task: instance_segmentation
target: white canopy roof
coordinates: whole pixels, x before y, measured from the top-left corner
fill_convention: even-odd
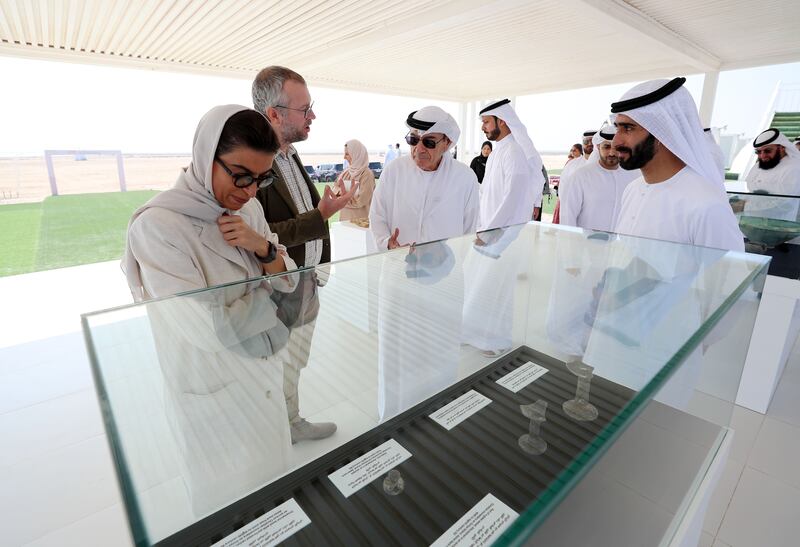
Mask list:
[[[781,0],[732,0],[708,2],[689,0],[451,0],[362,1],[358,0],[255,1],[249,0],[0,0],[0,54],[204,73],[251,78],[262,66],[282,64],[301,72],[313,85],[460,101],[550,91],[778,63],[800,61],[800,2]],[[597,44],[607,44],[606,54]]]

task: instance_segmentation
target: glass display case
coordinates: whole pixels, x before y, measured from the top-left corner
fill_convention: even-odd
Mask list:
[[[739,222],[739,226],[745,238],[746,251],[771,257],[768,274],[763,290],[759,309],[736,403],[759,413],[766,413],[793,346],[800,332],[800,196],[794,196],[760,193],[728,192],[729,202]]]
[[[758,193],[738,193],[728,192],[729,201],[738,219],[740,228],[746,238],[746,248],[748,252],[761,254],[772,257],[769,274],[791,279],[800,279],[800,196],[788,196]]]
[[[533,538],[547,544],[573,544],[608,533],[625,534],[629,544],[669,543],[684,530],[715,464],[730,445],[729,423],[769,258],[563,227],[531,223],[324,265],[288,274],[232,284],[82,316],[99,398],[134,541],[137,545],[440,545],[521,544]]]

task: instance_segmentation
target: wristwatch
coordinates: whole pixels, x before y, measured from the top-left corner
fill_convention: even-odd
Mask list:
[[[268,247],[267,255],[263,257],[256,253],[255,254],[256,258],[262,263],[266,264],[270,263],[276,259],[277,255],[277,246],[273,244],[269,241],[267,241]]]

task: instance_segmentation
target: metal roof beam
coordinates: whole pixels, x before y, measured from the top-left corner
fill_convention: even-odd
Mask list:
[[[617,27],[628,32],[636,33],[644,39],[657,44],[672,54],[679,61],[697,68],[699,72],[711,72],[720,70],[722,63],[720,59],[662,24],[644,13],[621,0],[569,0],[582,10],[590,14],[592,18],[601,24],[605,23],[612,27]],[[614,45],[608,44],[609,48]]]

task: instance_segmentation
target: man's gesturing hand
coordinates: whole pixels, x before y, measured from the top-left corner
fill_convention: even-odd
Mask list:
[[[326,185],[323,195],[317,207],[321,214],[324,220],[328,220],[332,216],[346,206],[350,199],[354,197],[359,187],[359,183],[354,183],[349,191],[337,197],[332,191],[330,187]]]

